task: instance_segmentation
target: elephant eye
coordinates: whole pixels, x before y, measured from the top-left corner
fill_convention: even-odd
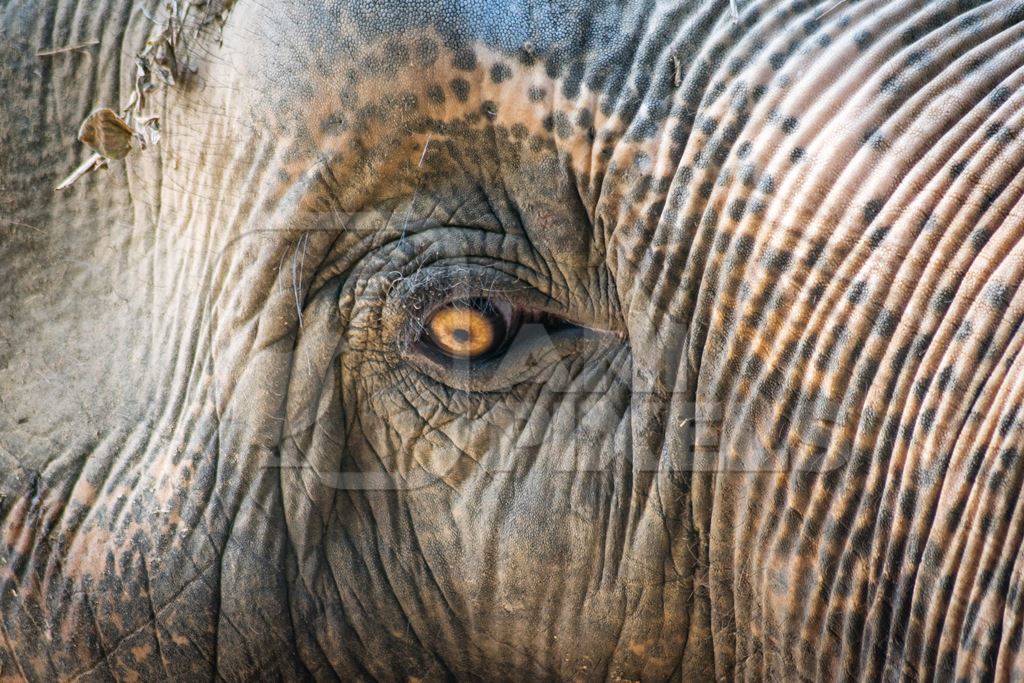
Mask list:
[[[502,349],[517,330],[517,317],[506,303],[493,301],[489,299],[478,298],[452,301],[435,310],[427,319],[424,335],[425,341],[450,358],[461,360],[481,359]]]

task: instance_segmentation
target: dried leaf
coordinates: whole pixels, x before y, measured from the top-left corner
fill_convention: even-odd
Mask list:
[[[137,121],[135,134],[140,144],[140,148],[144,150],[152,146],[156,146],[159,142],[160,137],[159,116],[155,115],[142,118]]]
[[[82,124],[77,138],[105,158],[117,160],[125,158],[131,151],[135,130],[116,113],[109,108],[101,108],[91,113]]]

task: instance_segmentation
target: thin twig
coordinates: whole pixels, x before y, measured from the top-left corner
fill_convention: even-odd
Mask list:
[[[425,159],[427,153],[428,147],[431,141],[431,136],[428,132],[427,138],[418,163],[416,168],[422,168],[423,163]]]
[[[36,57],[47,57],[80,50],[98,45],[101,43],[97,40],[92,40],[81,43],[74,44],[58,48],[53,48],[36,52]]]
[[[849,0],[838,0],[834,4],[822,13],[818,18],[819,20],[822,19],[833,12],[835,10]]]
[[[406,236],[410,218],[414,208],[415,201],[417,200],[422,178],[419,178],[411,201],[404,220],[400,242],[404,240]],[[431,135],[428,133],[417,167],[418,171],[422,168],[431,140]]]
[[[673,81],[673,87],[677,88],[680,87],[683,81],[683,66],[682,61],[677,54],[673,54],[671,58]]]
[[[98,153],[94,153],[82,164],[78,167],[68,176],[56,186],[55,190],[59,191],[68,188],[83,176],[107,165],[106,159]]]
[[[303,328],[303,320],[302,307],[300,297],[301,281],[305,252],[305,247],[308,246],[309,236],[308,232],[301,235],[296,245],[292,260],[292,287],[297,313],[299,329]],[[301,262],[297,264],[297,258],[301,258]],[[305,246],[302,244],[305,240]]]
[[[159,25],[159,23],[147,10],[144,6],[140,6],[139,8],[144,17],[148,19],[151,23],[155,25]]]

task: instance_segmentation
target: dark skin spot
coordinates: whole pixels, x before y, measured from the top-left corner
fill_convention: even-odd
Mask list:
[[[1007,102],[1011,94],[1011,90],[1006,85],[1000,86],[995,90],[993,92],[989,99],[990,105],[994,110]]]
[[[880,86],[880,92],[883,93],[895,95],[899,95],[902,87],[902,83],[900,77],[896,75],[885,77]]]
[[[564,112],[556,112],[554,122],[556,135],[560,138],[567,138],[571,133],[571,127],[568,118]]]
[[[470,85],[465,79],[457,78],[450,81],[450,87],[457,100],[461,102],[466,102],[468,99]]]
[[[946,311],[952,303],[956,293],[956,287],[945,287],[935,296],[934,307],[937,312],[942,313]]]
[[[511,77],[512,73],[510,68],[505,63],[497,63],[491,67],[490,73],[490,77],[493,83],[499,84]]]
[[[739,178],[743,185],[749,188],[753,186],[757,179],[757,172],[755,167],[751,164],[746,164],[741,170],[739,174]]]
[[[740,221],[745,213],[746,207],[746,201],[743,199],[737,199],[732,201],[729,208],[729,216],[732,221]]]
[[[991,231],[985,228],[979,228],[971,233],[970,239],[972,248],[976,251],[980,251],[987,243],[991,236]]]
[[[494,102],[489,100],[481,103],[480,110],[484,115],[490,118],[495,118],[498,112],[498,105]]]
[[[545,63],[545,73],[547,77],[553,80],[558,79],[562,69],[562,65],[560,59],[557,55],[553,55],[547,59]]]
[[[521,64],[525,66],[532,66],[536,61],[536,56],[531,45],[527,44],[518,52],[518,58]]]
[[[862,30],[855,34],[854,39],[855,44],[860,50],[864,50],[871,45],[874,39],[872,33],[866,30]]]
[[[924,50],[915,50],[908,55],[906,61],[906,66],[911,67],[923,62],[928,56],[928,52]]]
[[[735,250],[738,256],[743,258],[747,258],[753,253],[754,240],[753,236],[748,234],[743,234],[738,237],[735,243]]]
[[[865,222],[869,223],[877,217],[881,211],[882,207],[882,201],[877,199],[873,199],[868,201],[863,210],[863,217]]]
[[[976,358],[979,362],[985,358],[991,347],[993,340],[993,336],[990,334],[982,338],[977,351]]]
[[[999,425],[999,431],[1001,436],[1006,437],[1013,427],[1017,417],[1019,406],[1013,406],[1006,415],[1003,416]]]
[[[767,255],[765,262],[766,267],[773,272],[781,274],[787,271],[792,258],[791,252],[783,249],[771,249]]]
[[[873,249],[880,245],[890,230],[890,226],[883,226],[873,230],[869,236],[869,246]]]
[[[994,284],[989,288],[988,295],[988,300],[991,306],[998,311],[1003,312],[1009,307],[1014,291],[1012,287],[1002,284]]]
[[[947,366],[940,371],[937,380],[937,385],[939,389],[945,391],[950,385],[953,379],[955,368],[952,366]]]
[[[427,97],[433,104],[443,104],[446,98],[443,89],[437,85],[430,85],[427,90]]]
[[[581,128],[588,129],[592,127],[593,123],[593,116],[589,109],[584,108],[576,115],[576,125]]]
[[[475,53],[472,49],[465,48],[457,51],[453,57],[452,64],[456,69],[464,71],[471,71],[477,68],[477,59]]]
[[[434,41],[427,38],[422,38],[417,42],[416,49],[416,57],[421,68],[432,66],[436,62],[438,55],[438,47]]]
[[[862,280],[857,282],[852,286],[848,295],[848,299],[851,303],[856,304],[862,301],[866,288],[866,283]]]
[[[898,318],[891,312],[886,309],[881,309],[876,319],[875,330],[881,336],[890,338],[895,330],[898,323]],[[898,364],[902,366],[902,359]]]

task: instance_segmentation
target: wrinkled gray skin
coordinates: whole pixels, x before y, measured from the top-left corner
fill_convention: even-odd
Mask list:
[[[238,2],[190,44],[193,75],[151,97],[146,112],[161,116],[161,144],[57,194],[50,189],[88,154],[72,137],[90,109],[126,103],[137,54],[154,25],[134,0],[0,0],[0,678],[56,677],[583,678],[1023,677],[1024,498],[1021,420],[1024,245],[1024,4],[1016,0],[832,0],[741,0],[736,21],[724,0],[669,2]],[[447,363],[419,335],[433,305],[464,297],[486,297],[567,321],[559,333],[525,329],[496,359]],[[39,58],[37,50],[95,40],[99,45]]]

